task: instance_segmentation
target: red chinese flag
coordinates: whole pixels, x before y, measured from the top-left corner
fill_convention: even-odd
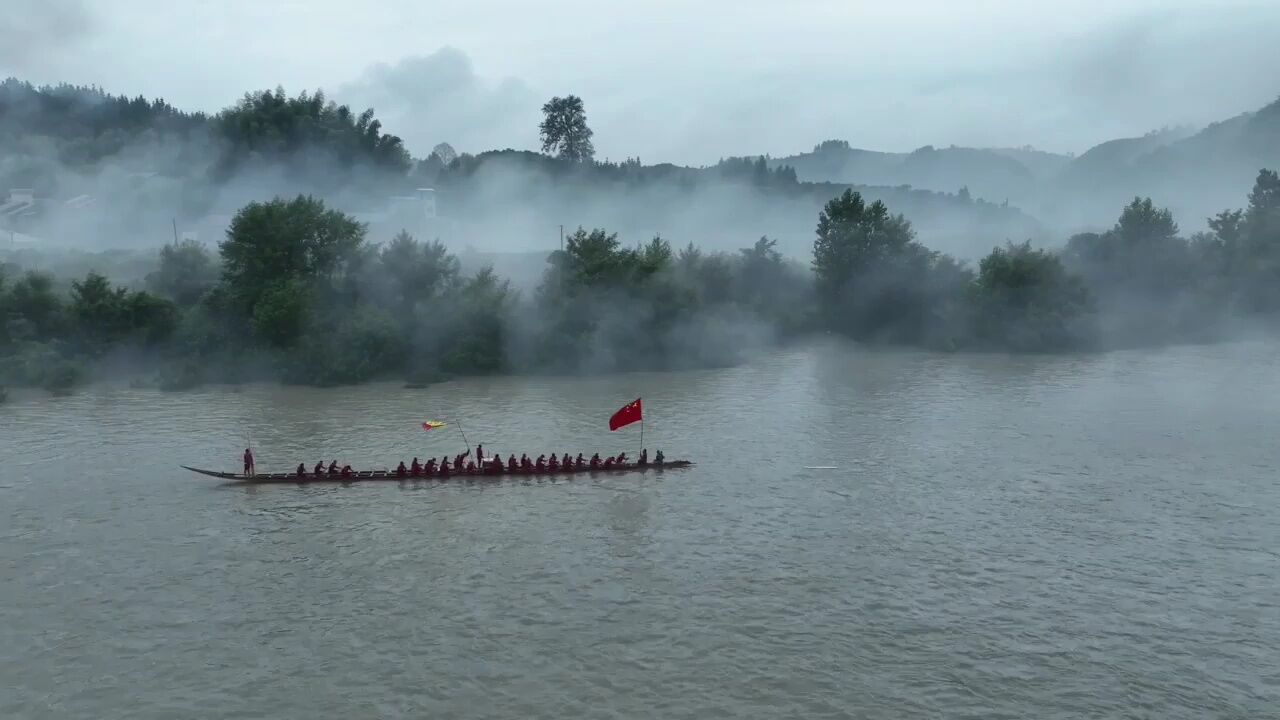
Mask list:
[[[615,431],[622,427],[642,420],[642,406],[641,399],[637,398],[636,400],[620,409],[611,416],[609,423],[610,430]]]

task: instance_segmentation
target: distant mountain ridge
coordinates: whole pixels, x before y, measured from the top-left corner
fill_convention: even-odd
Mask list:
[[[768,160],[772,166],[792,166],[801,181],[900,186],[950,192],[965,188],[975,197],[1014,204],[1063,232],[1106,223],[1124,203],[1141,194],[1171,208],[1185,224],[1199,227],[1207,214],[1238,205],[1260,168],[1280,166],[1280,99],[1264,107],[1199,128],[1165,128],[1139,137],[1114,139],[1099,144],[1077,156],[1020,148],[923,147],[909,153],[878,152],[857,148],[842,140],[823,141],[810,152]]]

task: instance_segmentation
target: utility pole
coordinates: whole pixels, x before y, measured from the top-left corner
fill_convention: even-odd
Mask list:
[[[559,227],[560,229],[560,249],[563,253],[564,247],[564,227],[562,223]]]

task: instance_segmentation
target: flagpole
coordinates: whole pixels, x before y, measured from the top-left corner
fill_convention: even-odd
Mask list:
[[[469,455],[471,449],[469,443],[466,438],[463,429],[462,423],[460,421],[456,421],[461,435]]]

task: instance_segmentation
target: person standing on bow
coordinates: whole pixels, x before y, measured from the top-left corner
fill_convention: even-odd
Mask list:
[[[254,463],[254,459],[250,448],[246,448],[244,452],[243,461],[244,469],[243,474],[246,476],[256,475],[256,469]]]

